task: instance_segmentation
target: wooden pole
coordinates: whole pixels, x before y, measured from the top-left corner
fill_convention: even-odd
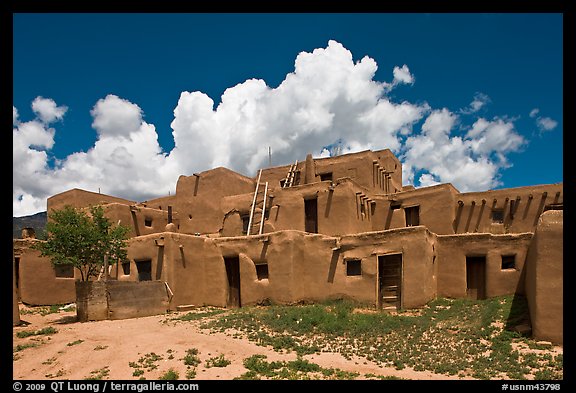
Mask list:
[[[108,279],[108,256],[107,252],[104,256],[104,281],[107,281]]]

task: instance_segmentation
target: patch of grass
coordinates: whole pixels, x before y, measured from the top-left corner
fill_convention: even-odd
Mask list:
[[[158,355],[153,352],[146,354],[139,358],[137,362],[129,362],[129,367],[134,368],[133,376],[140,376],[144,374],[144,371],[150,371],[154,370],[158,368],[157,362],[163,359],[162,355]]]
[[[66,346],[72,346],[80,344],[85,341],[80,339],[66,344],[68,345]]]
[[[194,379],[196,376],[196,370],[193,368],[189,369],[188,369],[186,373],[186,379]]]
[[[35,331],[21,331],[16,333],[17,337],[21,338],[25,338],[31,336],[46,335],[50,335],[54,334],[58,332],[54,327],[48,327]]]
[[[179,373],[173,369],[171,368],[164,374],[158,379],[163,380],[177,380],[179,377]]]
[[[18,352],[28,348],[35,347],[39,345],[36,343],[27,343],[25,344],[20,344],[13,348],[13,352]]]
[[[509,295],[482,300],[458,299],[436,299],[418,310],[400,311],[393,314],[379,311],[361,312],[361,306],[346,300],[288,306],[274,305],[267,307],[246,307],[233,310],[226,314],[203,323],[201,327],[216,332],[239,331],[250,340],[262,346],[270,346],[278,352],[293,351],[300,355],[324,352],[337,352],[347,359],[357,356],[382,366],[394,367],[398,369],[409,367],[422,371],[426,370],[446,375],[458,375],[463,372],[476,378],[485,379],[499,378],[503,375],[515,379],[522,379],[535,372],[535,363],[543,371],[555,376],[562,375],[563,358],[551,359],[544,353],[536,353],[535,357],[523,356],[513,348],[513,343],[522,342],[533,345],[534,341],[508,329],[526,320],[528,307],[525,297]],[[285,377],[296,377],[288,366],[266,362],[257,357],[249,359],[249,372],[242,378],[250,378],[278,376],[278,369],[284,367]]]
[[[267,379],[295,380],[310,379],[355,379],[360,373],[347,372],[339,369],[331,368],[327,369],[300,357],[293,361],[267,361],[265,355],[254,355],[243,360],[244,365],[249,371],[234,379],[253,380],[257,380],[263,377]]]
[[[206,362],[205,366],[206,368],[219,367],[225,367],[231,364],[231,361],[225,358],[223,354],[222,354],[217,357],[213,357],[208,359]]]
[[[108,376],[109,372],[109,366],[106,366],[101,369],[95,370],[91,372],[89,377],[85,378],[87,380],[100,380],[104,377]]]
[[[194,367],[198,366],[201,362],[198,356],[198,349],[194,348],[193,348],[186,350],[186,354],[182,360],[183,360],[185,365]]]

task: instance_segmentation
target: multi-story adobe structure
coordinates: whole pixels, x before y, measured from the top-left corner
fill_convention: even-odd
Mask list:
[[[465,193],[448,184],[417,188],[402,185],[402,165],[388,149],[315,159],[309,154],[304,161],[285,166],[262,169],[254,179],[221,167],[178,178],[175,195],[139,202],[77,189],[70,190],[48,198],[48,212],[69,205],[80,208],[96,204],[104,206],[107,218],[131,227],[128,251],[129,263],[111,267],[110,278],[120,281],[164,281],[171,292],[169,309],[187,305],[206,305],[235,307],[263,302],[289,303],[337,298],[349,298],[381,308],[417,308],[438,297],[481,298],[510,294],[526,295],[529,303],[533,333],[537,337],[562,343],[563,299],[563,183]],[[75,302],[74,271],[55,268],[27,245],[35,239],[18,239],[14,244],[17,290],[22,302],[33,304]]]

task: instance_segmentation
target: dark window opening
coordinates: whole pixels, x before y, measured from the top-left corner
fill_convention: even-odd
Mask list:
[[[55,276],[58,278],[74,278],[74,267],[71,265],[66,264],[68,265],[54,265]]]
[[[504,219],[504,210],[502,209],[493,209],[491,213],[491,219],[493,223],[503,223]]]
[[[122,266],[123,274],[126,275],[130,275],[131,262],[124,262],[123,264],[122,262]]]
[[[243,214],[241,215],[242,223],[242,234],[245,235],[248,233],[249,219],[249,214]]]
[[[20,261],[20,257],[15,257],[15,267],[14,265],[15,273],[15,285],[17,289],[19,288],[19,284],[20,278],[19,279]]]
[[[333,179],[333,173],[331,172],[327,173],[324,173],[320,174],[320,180],[323,181],[332,181]]]
[[[300,183],[301,173],[299,170],[295,172],[294,177],[293,184],[291,185],[299,185]]]
[[[150,281],[152,280],[151,269],[151,260],[142,260],[140,261],[136,261],[135,260],[138,273],[138,280],[141,281]]]
[[[284,188],[284,185],[286,181],[287,180],[284,179],[280,180],[280,187],[283,188]]]
[[[144,223],[146,227],[152,227],[152,219],[150,218],[145,218],[145,219]]]
[[[514,269],[516,268],[515,261],[515,255],[502,255],[502,261],[501,268],[502,270],[509,269]]]
[[[305,232],[314,233],[318,233],[318,224],[317,203],[317,198],[303,200],[305,201]]]
[[[419,206],[415,206],[411,207],[408,207],[403,210],[405,210],[406,222],[406,226],[416,226],[420,225],[419,220]]]
[[[255,265],[256,269],[257,276],[258,280],[268,279],[269,277],[268,268],[268,264],[266,263],[259,263]]]
[[[360,276],[362,272],[361,267],[361,260],[357,259],[351,259],[346,261],[346,264],[347,276]]]
[[[392,210],[396,210],[401,208],[401,204],[397,202],[394,202],[390,204],[390,209]]]

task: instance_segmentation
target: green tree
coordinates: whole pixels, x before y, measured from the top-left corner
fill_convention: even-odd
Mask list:
[[[104,255],[108,255],[110,265],[115,263],[128,261],[127,256],[127,241],[130,228],[123,225],[113,225],[104,214],[103,206],[90,206],[88,215],[85,210],[76,209],[68,205],[59,210],[52,210],[49,215],[49,219],[46,225],[47,240],[36,243],[33,247],[41,252],[42,256],[49,257],[54,265],[72,265],[80,271],[82,281],[87,281],[91,277],[98,275],[104,263]]]

